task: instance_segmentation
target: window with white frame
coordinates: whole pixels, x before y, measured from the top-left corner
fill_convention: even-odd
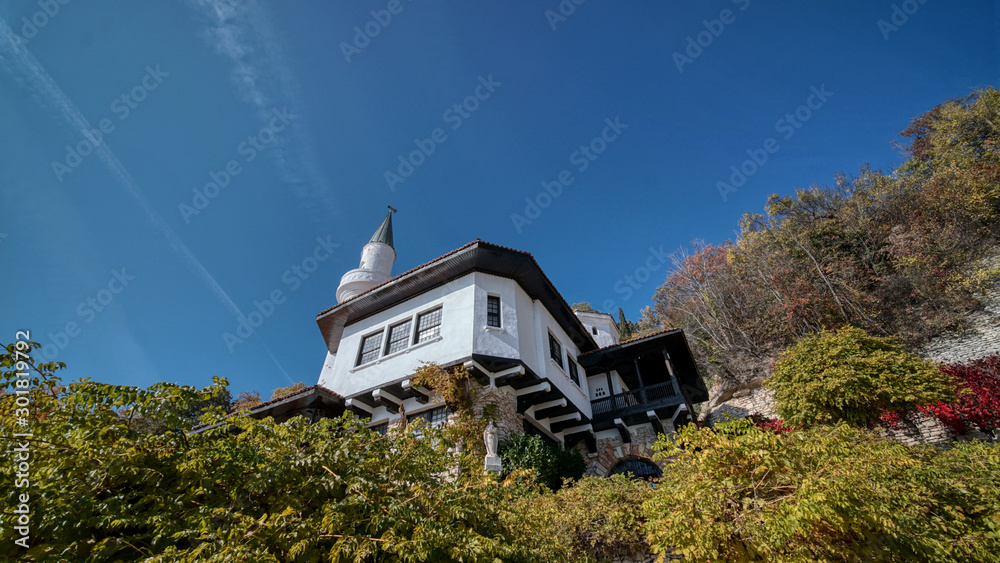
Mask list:
[[[392,326],[389,330],[389,336],[386,349],[386,355],[405,349],[408,345],[410,332],[411,320]]]
[[[580,383],[579,373],[577,364],[572,358],[568,358],[569,374],[571,380],[579,387]]]
[[[500,297],[491,295],[487,297],[487,326],[491,327],[500,328],[501,326]]]
[[[561,367],[563,367],[562,354],[562,350],[561,345],[557,339],[549,332],[549,337],[550,357]]]
[[[431,311],[421,314],[417,318],[417,327],[415,343],[418,343],[430,340],[440,335],[442,314],[442,309],[440,307]]]
[[[376,360],[379,356],[383,334],[381,331],[364,337],[362,343],[358,358],[357,365],[365,364]]]

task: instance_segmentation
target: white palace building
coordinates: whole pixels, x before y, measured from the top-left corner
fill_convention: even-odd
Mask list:
[[[283,420],[299,414],[312,418],[338,416],[346,410],[371,420],[371,426],[382,433],[406,419],[422,418],[432,423],[447,423],[448,407],[434,402],[429,391],[412,384],[409,377],[426,362],[448,367],[462,364],[485,389],[489,400],[498,405],[501,440],[513,432],[537,434],[552,442],[583,449],[591,474],[600,475],[628,471],[649,476],[659,471],[649,460],[656,433],[671,433],[678,423],[689,420],[694,404],[707,400],[708,394],[681,329],[667,330],[619,343],[619,329],[611,314],[574,312],[530,254],[477,240],[394,277],[391,272],[395,257],[391,210],[361,253],[360,267],[345,273],[336,292],[337,304],[316,316],[327,349],[317,385],[256,407],[252,414]]]

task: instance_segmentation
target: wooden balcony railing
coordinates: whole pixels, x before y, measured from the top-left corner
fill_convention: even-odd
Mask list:
[[[602,419],[617,418],[678,403],[683,401],[673,382],[674,381],[648,386],[613,395],[609,397],[592,401],[592,411],[594,419]]]

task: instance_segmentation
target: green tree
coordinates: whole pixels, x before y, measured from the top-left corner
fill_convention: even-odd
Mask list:
[[[844,425],[778,434],[755,427],[746,420],[701,429],[689,424],[679,431],[675,443],[662,438],[657,445],[661,456],[670,459],[660,483],[644,506],[650,542],[655,553],[672,549],[690,562],[751,562],[942,561],[973,562],[997,561],[1000,545],[1000,449],[981,442],[965,442],[944,450],[929,446],[913,447],[884,439],[866,430]]]
[[[637,334],[637,325],[627,319],[622,308],[618,307],[618,323],[620,334],[620,341],[625,341],[630,339]]]
[[[346,417],[310,423],[300,416],[281,424],[240,415],[226,417],[221,407],[202,416],[201,422],[215,425],[197,434],[186,432],[192,424],[180,413],[217,395],[227,384],[219,378],[206,390],[161,383],[146,389],[81,380],[64,386],[55,372],[62,364],[35,365],[12,345],[0,357],[5,388],[12,391],[20,368],[35,368],[29,396],[30,466],[28,482],[18,487],[15,464],[1,464],[0,501],[5,507],[30,506],[30,550],[14,544],[18,515],[7,509],[0,517],[0,556],[39,561],[357,561],[527,561],[531,547],[509,541],[515,534],[508,526],[532,527],[512,514],[501,521],[502,505],[531,493],[533,486],[515,477],[499,483],[480,472],[455,473],[454,443],[433,428],[425,428],[421,439],[411,431],[382,436],[366,428],[366,421]],[[18,394],[0,395],[0,433],[7,438],[25,430],[15,424]],[[129,421],[151,410],[161,415],[168,429],[160,435],[136,431]]]
[[[593,313],[598,313],[588,302],[580,302],[572,305],[571,308],[575,311]]]
[[[952,382],[932,363],[904,350],[896,338],[870,336],[859,328],[845,327],[836,332],[825,331],[813,336],[807,336],[781,354],[773,373],[765,384],[775,390],[776,410],[782,418],[793,425],[838,422],[863,425],[873,422],[884,412],[906,410],[925,404],[955,400],[955,390]]]
[[[580,452],[575,449],[565,449],[560,446],[547,443],[539,436],[513,433],[509,439],[501,444],[498,452],[502,459],[505,470],[524,469],[534,472],[539,482],[555,492],[562,487],[564,479],[580,479],[585,472],[586,464]]]

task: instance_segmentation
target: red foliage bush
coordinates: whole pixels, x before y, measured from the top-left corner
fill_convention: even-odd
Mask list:
[[[951,403],[937,403],[917,407],[920,412],[936,417],[952,430],[959,434],[967,432],[973,425],[984,432],[992,432],[1000,427],[1000,355],[994,354],[966,364],[949,364],[942,366],[942,372],[954,378],[958,391],[958,399]]]
[[[755,426],[760,428],[766,430],[781,434],[787,433],[800,428],[799,426],[788,425],[785,421],[779,418],[765,418],[758,416],[752,416],[751,418]]]

